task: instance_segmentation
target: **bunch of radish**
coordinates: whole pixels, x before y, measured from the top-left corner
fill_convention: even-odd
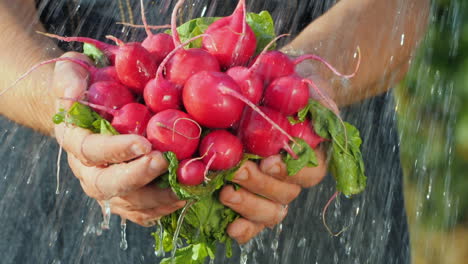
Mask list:
[[[169,184],[180,198],[193,200],[193,210],[206,204],[215,210],[201,210],[210,214],[202,217],[219,219],[211,222],[216,225],[200,238],[198,222],[192,222],[198,231],[189,232],[192,227],[182,229],[189,233],[182,235],[192,243],[198,242],[207,247],[213,247],[212,241],[228,241],[224,231],[229,221],[216,222],[222,218],[232,221],[236,218],[236,213],[220,204],[213,193],[229,180],[225,173],[232,175],[246,157],[257,159],[283,153],[288,167],[288,161],[295,160],[287,172],[292,175],[304,166],[316,166],[315,154],[311,153],[322,141],[330,141],[331,154],[329,165],[337,183],[337,192],[324,208],[340,191],[347,196],[358,194],[365,188],[366,180],[360,147],[362,141],[356,128],[340,119],[337,107],[311,80],[300,76],[296,71],[296,66],[306,60],[314,60],[324,64],[337,75],[346,78],[352,78],[359,68],[360,60],[359,48],[355,71],[348,75],[341,74],[323,59],[315,55],[305,55],[292,59],[280,51],[270,50],[275,41],[284,35],[273,38],[270,43],[260,45],[252,27],[247,23],[246,0],[240,0],[232,15],[214,20],[203,32],[182,42],[176,25],[177,15],[185,0],[177,1],[172,14],[170,32],[154,34],[146,22],[142,0],[142,18],[147,37],[141,42],[125,43],[113,36],[107,36],[115,45],[84,37],[63,37],[46,33],[41,34],[63,41],[76,41],[93,45],[110,65],[100,68],[81,60],[63,57],[42,62],[20,77],[10,88],[38,67],[48,63],[60,61],[68,61],[84,67],[89,73],[89,87],[83,98],[60,98],[74,101],[97,112],[89,110],[99,123],[106,122],[104,133],[137,134],[146,137],[152,144],[154,150],[165,152],[169,162]],[[185,214],[177,212],[162,219],[163,224],[175,237],[174,216]],[[96,132],[100,131],[91,120],[86,127]],[[60,112],[54,122],[62,122],[67,118]],[[195,48],[186,47],[196,40],[201,44]],[[315,101],[311,101],[311,97],[324,103],[331,111]],[[321,125],[316,132],[313,123]],[[219,185],[217,174],[223,177]],[[201,187],[202,191],[189,192]]]
[[[108,44],[86,37],[63,37],[45,33],[41,34],[64,41],[76,41],[94,45],[106,55],[111,65],[101,69],[77,59],[64,58],[48,61],[68,60],[86,68],[90,75],[90,84],[86,99],[64,98],[78,101],[89,106],[110,122],[119,133],[126,134],[131,133],[146,136],[156,150],[175,153],[181,163],[177,172],[178,182],[187,185],[200,185],[206,180],[208,171],[231,169],[239,163],[245,152],[265,157],[277,154],[284,150],[295,158],[295,154],[290,145],[297,138],[303,138],[313,149],[324,140],[316,134],[309,120],[293,125],[288,121],[288,117],[293,117],[307,104],[313,88],[332,109],[334,105],[310,80],[299,76],[296,72],[296,65],[308,59],[317,60],[325,64],[338,75],[349,78],[355,74],[342,75],[322,59],[314,55],[304,55],[294,60],[279,51],[268,51],[276,38],[259,54],[255,54],[257,46],[256,36],[246,20],[246,0],[240,0],[232,15],[220,19],[211,24],[203,34],[182,43],[177,30],[176,20],[178,11],[185,1],[179,0],[172,12],[171,35],[166,33],[153,34],[146,23],[142,1],[142,15],[147,35],[143,42],[126,43],[112,36],[106,36],[116,44]],[[184,48],[199,37],[202,41],[201,48]]]

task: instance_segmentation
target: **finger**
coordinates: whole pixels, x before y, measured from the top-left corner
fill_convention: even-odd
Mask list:
[[[172,206],[179,202],[183,206],[185,203],[185,201],[180,201],[178,198],[170,188],[161,188],[154,184],[150,184],[137,190],[120,197],[116,197],[112,199],[112,206],[117,206],[129,210],[139,210],[155,208],[163,206]]]
[[[262,172],[271,176],[279,180],[287,182],[293,182],[287,174],[287,170],[286,165],[282,160],[281,156],[279,155],[275,155],[266,158],[261,161],[259,167]]]
[[[256,195],[244,189],[234,190],[233,186],[225,186],[220,193],[220,201],[247,219],[256,223],[263,224],[269,227],[272,227],[283,220],[287,213],[287,207]]]
[[[54,92],[57,97],[63,97],[81,99],[88,86],[88,77],[89,73],[86,69],[74,63],[66,61],[60,61],[55,64],[53,87]],[[91,63],[90,59],[85,55],[80,53],[74,52],[68,52],[60,57],[69,57],[78,59],[86,61]],[[60,100],[58,104],[61,107],[67,109],[71,106],[72,102]]]
[[[169,215],[184,206],[173,205],[171,206],[165,206],[157,208],[141,210],[136,210],[132,211],[121,208],[116,206],[112,207],[111,205],[111,213],[118,215],[123,218],[142,226],[147,227],[153,226],[157,224],[157,220],[166,215]]]
[[[74,173],[81,181],[84,189],[87,195],[98,200],[107,200],[113,197],[124,195],[143,187],[163,173],[167,170],[167,161],[160,152],[154,151],[149,154],[128,163],[115,164],[106,168],[92,167],[84,166],[74,155],[69,155],[69,164]]]
[[[152,147],[151,143],[144,137],[136,135],[113,135],[115,136],[94,134],[89,130],[67,125],[62,123],[62,124],[56,126],[56,134],[57,140],[63,147],[66,151],[71,153],[76,157],[84,164],[90,166],[97,166],[112,163],[119,163],[137,158],[150,152]]]
[[[326,156],[325,152],[319,149],[315,150],[317,157],[318,163],[318,167],[306,167],[299,171],[296,175],[290,176],[287,175],[286,166],[279,155],[272,156],[265,159],[260,163],[260,170],[267,174],[272,176],[276,178],[290,183],[297,184],[305,188],[314,186],[318,184],[325,176],[327,171],[327,167]]]
[[[264,229],[264,225],[252,222],[244,218],[238,218],[227,227],[227,231],[228,235],[234,239],[240,244],[244,244],[254,237]]]
[[[269,199],[277,202],[281,204],[288,204],[298,196],[302,188],[298,185],[281,181],[268,175],[261,172],[258,167],[254,162],[246,161],[242,166],[236,173],[233,179],[233,182],[238,183],[246,189],[253,193],[263,196]]]

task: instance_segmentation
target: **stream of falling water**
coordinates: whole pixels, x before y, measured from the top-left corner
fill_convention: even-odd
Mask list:
[[[127,250],[128,246],[126,231],[127,227],[127,221],[124,217],[123,219],[122,217],[120,225],[121,233],[120,248],[123,250]]]
[[[163,257],[165,253],[164,250],[163,244],[164,232],[164,228],[160,220],[157,221],[158,225],[156,233],[159,235],[158,238],[157,244],[158,246],[157,250],[155,247],[155,253],[154,251],[155,256],[159,257]]]
[[[107,200],[103,202],[103,207],[102,211],[103,217],[101,224],[101,228],[102,230],[106,230],[110,229],[111,210],[110,202],[111,201]]]
[[[398,148],[417,154],[403,160],[413,185],[406,198],[414,203],[406,210],[416,228],[412,233],[412,240],[416,242],[424,257],[436,263],[439,257],[460,244],[452,226],[461,214],[459,205],[466,203],[459,198],[464,189],[454,193],[452,187],[461,176],[452,173],[454,157],[460,149],[455,146],[454,132],[457,128],[457,114],[464,102],[461,93],[457,93],[458,85],[467,83],[462,67],[450,70],[460,74],[448,76],[441,68],[446,64],[455,64],[455,57],[467,53],[460,48],[466,40],[466,28],[461,27],[467,5],[463,0],[440,1],[433,0],[433,8],[438,3],[447,3],[442,8],[434,9],[429,23],[440,23],[429,31],[428,37],[448,41],[449,47],[431,44],[427,45],[419,65],[413,69],[414,79],[408,85],[408,90],[395,103],[391,92],[343,110],[348,120],[359,127],[363,140],[363,153],[369,178],[368,187],[362,195],[345,199],[331,206],[327,221],[335,229],[350,226],[348,230],[337,238],[329,236],[321,223],[320,212],[326,200],[335,190],[331,175],[316,187],[302,192],[298,199],[291,204],[288,215],[282,224],[274,230],[266,230],[245,246],[234,245],[234,253],[231,259],[226,258],[222,250],[217,251],[215,263],[267,264],[282,263],[343,263],[350,264],[405,263],[402,255],[409,256],[408,234],[401,187]],[[0,223],[2,264],[30,263],[34,260],[39,263],[157,263],[164,254],[162,250],[153,251],[151,246],[154,242],[149,230],[127,221],[120,221],[120,228],[112,228],[102,236],[102,229],[118,226],[118,220],[110,217],[110,203],[105,203],[102,210],[94,201],[84,195],[79,183],[70,170],[64,155],[57,164],[53,158],[59,150],[55,140],[10,122],[0,116]],[[64,35],[102,36],[108,34],[118,35],[127,40],[141,39],[144,32],[115,25],[114,14],[118,14],[117,1],[85,0],[74,1],[56,0],[38,0],[38,8],[46,20],[57,19],[69,6],[65,4],[79,1],[79,5],[71,8],[72,15],[80,12],[83,21],[75,21],[75,17],[67,17],[59,23],[51,24],[48,30]],[[293,31],[304,24],[300,19],[311,13],[314,19],[338,1],[333,0],[313,1],[248,1],[248,9],[258,11],[268,8],[277,24],[277,34]],[[203,14],[207,16],[230,14],[229,1],[187,0],[188,5],[180,17],[181,22]],[[174,0],[146,1],[154,9],[147,9],[151,25],[166,24]],[[399,23],[394,28],[394,40],[401,48],[407,48],[411,40],[411,32],[405,32]],[[440,234],[440,226],[433,223],[437,218],[442,227],[449,227],[447,237],[437,242],[424,236],[429,230]],[[396,113],[412,124],[397,138],[395,127]],[[61,170],[60,193],[55,195],[55,169]],[[322,52],[329,49],[324,41],[313,49]],[[49,77],[31,75],[40,82],[51,83]],[[396,53],[389,61],[393,64],[398,58]],[[18,5],[19,1],[9,1],[10,6]],[[424,110],[418,112],[416,108],[422,105]],[[379,48],[387,43],[376,42]],[[402,5],[407,0],[395,0]],[[363,60],[376,59],[363,56]],[[377,40],[384,36],[376,34]]]

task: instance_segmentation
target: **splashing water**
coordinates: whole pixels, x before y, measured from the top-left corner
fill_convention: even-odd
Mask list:
[[[103,202],[103,210],[102,208],[103,219],[101,223],[101,229],[104,230],[109,230],[110,228],[111,209],[110,202],[111,201],[107,200]]]
[[[125,218],[123,218],[122,217],[120,226],[121,230],[121,234],[120,247],[122,250],[127,250],[128,246],[127,238],[126,235],[127,223]]]
[[[158,228],[156,232],[159,236],[157,243],[158,247],[158,249],[154,251],[155,256],[159,257],[163,257],[165,253],[164,250],[163,246],[164,228],[160,220],[157,221],[158,225],[157,229]]]
[[[241,247],[235,245],[232,259],[227,259],[221,249],[216,254],[216,263],[403,263],[411,248],[400,241],[409,241],[405,226],[407,213],[411,225],[412,257],[422,263],[463,263],[465,259],[456,259],[455,249],[463,247],[466,227],[456,224],[466,222],[466,161],[467,146],[466,91],[466,60],[467,2],[462,0],[442,1],[434,0],[428,34],[419,53],[412,58],[413,64],[408,80],[395,89],[396,99],[389,93],[342,110],[345,120],[358,125],[364,139],[363,153],[369,178],[367,190],[362,194],[334,205],[327,219],[332,227],[351,227],[337,238],[330,237],[321,223],[320,212],[324,203],[336,190],[330,174],[321,184],[302,192],[298,199],[291,204],[288,215],[282,224],[282,232],[267,230],[258,235],[253,242]],[[0,223],[2,264],[29,263],[34,259],[41,263],[157,263],[164,252],[151,249],[153,241],[149,230],[128,222],[99,236],[103,228],[118,224],[118,219],[110,218],[110,207],[100,208],[95,201],[85,196],[78,181],[70,170],[65,157],[60,158],[61,172],[60,193],[55,196],[55,157],[58,152],[56,141],[8,121],[0,116]],[[36,1],[44,19],[49,20],[68,8],[80,16],[79,20],[71,16],[51,25],[49,30],[61,35],[116,35],[127,41],[139,39],[145,32],[114,25],[114,13],[120,14],[117,1],[79,1],[79,9],[72,5],[74,1]],[[337,1],[273,1],[266,3],[259,1],[247,1],[249,10],[270,9],[277,25],[277,33],[290,33],[294,36],[306,11],[317,17]],[[187,6],[180,15],[181,22],[202,14],[209,16],[229,14],[232,10],[226,1],[187,0]],[[173,1],[147,1],[149,23],[155,25],[167,23]],[[392,42],[403,50],[410,45],[410,31],[405,32],[398,22],[394,27]],[[406,212],[400,210],[405,204],[400,194],[402,185],[399,164],[400,147],[405,175]],[[329,48],[325,40],[313,48],[319,53]],[[399,54],[392,54],[390,65],[396,64]],[[120,250],[119,245],[128,240],[128,250]],[[376,45],[384,45],[378,41],[383,36],[376,34]],[[43,82],[45,76],[31,75]],[[400,133],[395,130],[394,122],[398,122]],[[341,60],[341,54],[336,54],[333,59]],[[370,58],[365,57],[363,49],[363,63]]]

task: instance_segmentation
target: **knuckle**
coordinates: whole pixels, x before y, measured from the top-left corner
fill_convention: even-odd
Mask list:
[[[317,171],[314,173],[309,173],[303,172],[303,177],[300,177],[304,180],[302,180],[300,185],[304,188],[309,188],[314,186],[318,184],[324,178],[326,174],[326,170],[324,169],[320,169],[322,170]]]
[[[283,197],[283,201],[279,201],[283,204],[287,204],[291,203],[294,199],[296,199],[298,195],[299,195],[301,191],[301,187],[297,185],[292,185],[288,190],[287,194]]]
[[[265,223],[268,228],[272,228],[283,221],[286,216],[288,212],[288,206],[278,205],[279,207],[277,210],[277,212],[274,217],[273,217],[269,223]]]
[[[93,186],[95,199],[102,200],[108,200],[117,195],[106,193],[106,192],[102,190],[102,187],[106,185],[106,183],[104,183],[102,179],[104,178],[103,173],[104,175],[104,170],[100,170],[93,178],[94,178]]]

